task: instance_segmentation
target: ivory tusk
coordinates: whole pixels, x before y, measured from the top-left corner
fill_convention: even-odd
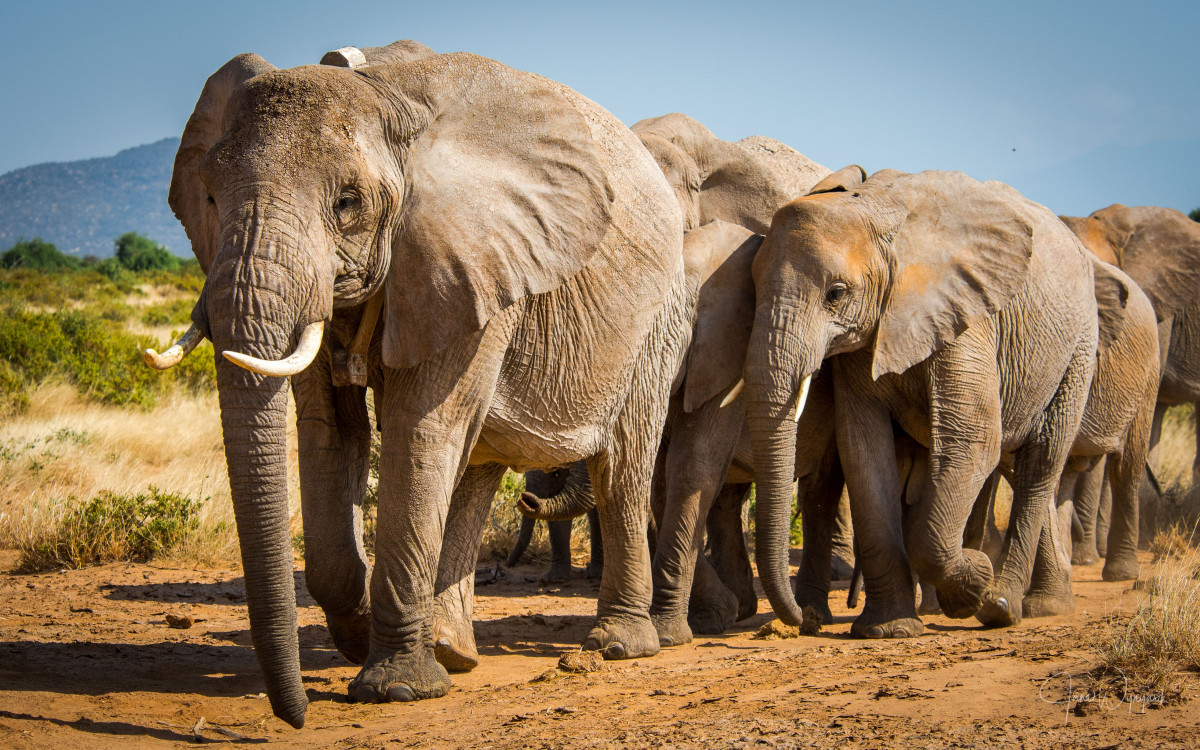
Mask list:
[[[149,367],[160,371],[168,369],[176,365],[196,347],[204,338],[203,334],[198,327],[193,324],[173,345],[160,354],[152,348],[148,348],[143,351],[143,359]]]
[[[810,375],[803,380],[797,402],[794,418],[797,424],[802,414],[808,395],[811,383],[812,376]]]
[[[744,388],[744,379],[739,379],[735,385],[724,398],[720,404],[719,408],[724,408],[736,399]]]
[[[260,359],[236,352],[225,351],[221,352],[228,360],[250,371],[267,376],[286,377],[299,373],[311,364],[319,349],[323,338],[324,321],[316,321],[305,328],[293,353],[282,359],[274,361]]]

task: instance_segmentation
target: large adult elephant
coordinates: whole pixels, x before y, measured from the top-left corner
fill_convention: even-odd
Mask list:
[[[1150,299],[1160,324],[1161,377],[1151,436],[1151,449],[1158,443],[1163,415],[1168,407],[1186,403],[1200,405],[1200,225],[1174,209],[1147,206],[1131,207],[1115,204],[1083,217],[1060,216],[1089,250],[1102,260],[1120,268],[1132,278]],[[1075,540],[1075,560],[1090,563],[1099,557],[1098,551],[1108,552],[1107,537],[1097,536],[1100,496],[1098,481],[1092,481],[1086,492],[1079,493],[1084,505],[1076,509],[1080,520],[1080,538]],[[1200,478],[1200,456],[1199,452],[1191,470],[1193,486]],[[1126,559],[1120,567],[1127,572],[1136,571]],[[1198,428],[1195,440],[1200,447],[1200,432]]]
[[[943,609],[952,617],[971,617],[986,603],[1004,610],[1016,621],[1047,511],[1081,419],[1095,365],[1097,316],[1091,265],[1077,240],[1054,215],[1000,183],[979,183],[959,173],[881,171],[864,181],[856,167],[778,211],[753,266],[757,305],[745,376],[757,485],[757,558],[760,580],[779,618],[797,624],[802,616],[788,588],[788,537],[796,432],[793,425],[816,371],[832,369],[837,446],[853,513],[857,557],[865,577],[867,601],[851,632],[864,637],[912,637],[923,629],[915,611],[910,566],[936,589]],[[1015,492],[1006,553],[996,574],[985,554],[962,547],[963,528],[981,488],[1003,457],[1014,461]],[[927,489],[903,535],[895,430],[900,430],[929,452]]]
[[[410,700],[442,695],[451,682],[434,655],[435,590],[460,602],[442,614],[457,622],[459,642],[437,643],[470,654],[470,588],[479,531],[505,466],[523,469],[587,459],[604,529],[606,560],[596,623],[584,645],[617,659],[654,654],[659,643],[649,616],[650,584],[644,520],[655,449],[666,413],[671,379],[684,353],[692,306],[683,272],[681,216],[670,187],[634,135],[601,107],[558,83],[463,53],[348,69],[326,65],[277,70],[256,55],[238,55],[208,80],[182,138],[170,198],[208,275],[190,330],[163,366],[203,335],[214,341],[227,462],[245,572],[253,638],[275,714],[300,727],[307,703],[300,680],[285,478],[284,420],[288,378],[317,366],[312,388],[296,388],[299,434],[307,455],[357,457],[363,417],[360,401],[327,384],[333,337],[353,340],[373,299],[383,307],[366,356],[367,384],[374,388],[382,438],[377,556],[370,583],[370,631],[365,663],[349,690],[356,701]],[[325,518],[342,538],[353,538],[355,514],[348,510]],[[350,598],[365,590],[365,565],[348,572]],[[357,471],[331,458],[332,486]],[[322,601],[327,611],[342,616],[358,602]]]

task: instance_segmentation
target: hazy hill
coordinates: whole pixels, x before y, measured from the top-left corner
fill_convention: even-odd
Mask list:
[[[0,176],[0,250],[6,249],[21,238],[40,237],[55,244],[62,251],[77,255],[112,256],[114,239],[128,231],[137,231],[166,246],[178,255],[190,257],[190,245],[182,228],[167,204],[167,192],[178,139],[168,138],[157,142],[124,150],[113,156],[70,162],[40,164],[16,170]]]

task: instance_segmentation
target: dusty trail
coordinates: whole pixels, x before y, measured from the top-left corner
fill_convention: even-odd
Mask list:
[[[838,621],[818,637],[784,641],[752,640],[751,633],[771,616],[763,599],[759,615],[726,636],[704,637],[650,659],[607,664],[599,673],[574,676],[553,671],[559,654],[581,642],[591,621],[597,584],[581,580],[550,587],[537,586],[538,567],[525,565],[477,589],[476,632],[484,660],[474,673],[453,676],[455,688],[443,699],[404,705],[358,705],[346,703],[346,687],[357,671],[331,648],[319,610],[299,585],[302,662],[311,702],[306,729],[297,732],[270,716],[250,644],[240,573],[224,570],[114,564],[79,571],[0,577],[0,747],[160,747],[195,743],[193,728],[205,741],[301,747],[839,747],[1072,747],[1200,747],[1200,681],[1192,678],[1184,704],[1150,708],[1113,697],[1081,707],[1063,702],[1067,675],[1086,671],[1108,614],[1137,600],[1129,584],[1103,583],[1097,565],[1075,569],[1078,612],[1070,617],[1030,620],[1013,629],[987,631],[970,622],[927,616],[925,636],[911,641],[867,642],[847,638],[851,616],[839,595],[831,603]],[[192,618],[188,629],[170,628],[165,616]],[[11,570],[16,554],[0,551],[0,569]]]

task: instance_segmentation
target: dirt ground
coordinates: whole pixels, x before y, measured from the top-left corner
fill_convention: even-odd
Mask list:
[[[1076,615],[1029,621],[1008,630],[983,630],[974,622],[926,616],[926,635],[913,641],[851,641],[844,591],[830,597],[837,621],[816,637],[768,641],[750,638],[772,616],[764,599],[758,615],[724,636],[706,637],[647,659],[608,663],[597,673],[571,676],[554,670],[559,655],[578,646],[593,617],[598,584],[583,579],[539,587],[540,565],[481,573],[476,606],[476,633],[483,658],[477,671],[453,676],[455,687],[446,697],[412,704],[358,705],[346,702],[346,687],[357,671],[333,650],[320,615],[297,574],[302,667],[311,702],[306,728],[296,731],[271,716],[251,648],[241,575],[229,570],[115,564],[78,571],[0,577],[0,747],[156,747],[204,742],[264,743],[303,748],[732,747],[940,748],[945,747],[1102,748],[1200,747],[1200,680],[1191,678],[1182,704],[1157,707],[1155,697],[1114,693],[1086,696],[1093,644],[1107,626],[1106,617],[1137,600],[1129,584],[1102,583],[1098,566],[1075,569]],[[193,619],[187,630],[169,627],[167,615]],[[16,554],[0,551],[0,570],[11,570]]]

